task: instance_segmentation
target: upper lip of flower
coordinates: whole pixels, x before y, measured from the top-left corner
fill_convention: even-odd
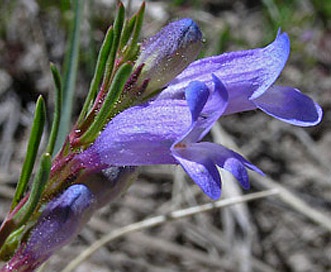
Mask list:
[[[229,95],[228,105],[224,115],[255,109],[260,109],[271,116],[288,123],[300,126],[312,126],[320,123],[323,115],[322,109],[318,104],[295,88],[278,86],[273,85],[285,66],[290,50],[290,42],[287,34],[279,31],[275,40],[266,47],[227,53],[198,60],[189,65],[185,70],[169,83],[167,87],[156,99],[184,99],[184,90],[191,80],[198,80],[205,83],[208,87],[212,87],[212,74],[218,77],[226,87]]]
[[[243,91],[250,93],[246,96],[250,98],[255,98],[262,94],[265,90],[273,84],[283,69],[289,56],[290,44],[287,34],[279,32],[275,40],[266,47],[226,53],[216,56],[207,57],[196,61],[190,64],[185,70],[169,83],[168,87],[160,94],[160,98],[175,97],[183,97],[184,90],[189,82],[193,80],[197,80],[203,82],[210,88],[212,84],[212,79],[211,74],[215,74],[226,86],[231,100],[234,91],[231,86],[238,87],[238,84],[246,89],[241,91],[241,96]]]

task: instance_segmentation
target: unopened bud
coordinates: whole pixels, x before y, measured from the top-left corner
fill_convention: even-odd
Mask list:
[[[20,254],[29,260],[29,264],[30,268],[34,268],[47,259],[58,249],[65,245],[75,238],[78,233],[92,215],[95,208],[95,199],[92,193],[85,185],[77,184],[69,187],[57,198],[48,203],[35,226],[32,230],[26,246]]]
[[[142,44],[141,52],[136,62],[136,66],[144,65],[139,81],[148,80],[147,94],[148,94],[163,87],[187,67],[191,62],[195,60],[199,53],[202,46],[202,34],[195,22],[192,19],[186,18],[170,23],[153,36],[149,38],[146,42]]]

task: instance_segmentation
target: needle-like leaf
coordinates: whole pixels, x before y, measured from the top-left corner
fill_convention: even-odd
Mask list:
[[[107,59],[109,55],[111,49],[113,38],[113,29],[114,28],[110,27],[107,32],[100,50],[99,53],[95,70],[93,79],[92,79],[88,94],[83,106],[82,110],[78,119],[78,126],[81,124],[89,110],[98,92],[100,85],[101,80],[106,67]]]
[[[63,109],[59,129],[58,135],[55,147],[56,151],[60,149],[67,135],[71,121],[74,93],[75,90],[78,64],[78,59],[80,40],[80,30],[81,20],[83,13],[83,8],[85,1],[81,0],[74,0],[74,6],[75,16],[73,20],[72,30],[70,36],[68,47],[68,53],[66,56],[64,69],[63,96]]]
[[[63,97],[62,90],[61,76],[55,65],[51,63],[50,66],[53,77],[55,88],[55,106],[53,118],[52,126],[46,151],[48,153],[52,156],[54,151],[55,144],[57,137],[59,129],[61,115],[62,105],[62,95]]]
[[[46,117],[46,112],[44,99],[40,95],[36,104],[35,114],[30,134],[29,142],[28,143],[26,156],[23,165],[21,174],[19,179],[14,197],[12,203],[11,210],[13,210],[16,206],[23,196],[27,188],[28,184],[35,162],[42,135]]]
[[[102,85],[104,89],[108,89],[111,81],[115,66],[116,55],[118,51],[119,46],[123,27],[125,18],[125,9],[122,3],[120,2],[118,6],[118,10],[114,24],[113,31],[113,38],[110,52],[108,57]]]
[[[133,67],[129,64],[125,63],[120,67],[118,71],[115,75],[106,97],[102,106],[98,114],[95,118],[93,122],[83,136],[80,138],[79,143],[82,144],[88,144],[94,141],[94,140],[105,125],[113,113],[112,108],[114,111],[114,105],[116,104],[119,97],[130,75]]]
[[[14,215],[13,219],[16,225],[19,226],[23,225],[30,217],[35,210],[38,204],[46,183],[49,177],[51,166],[51,155],[48,153],[44,153],[41,158],[39,168],[33,181],[31,191],[29,197],[27,201],[19,211]]]

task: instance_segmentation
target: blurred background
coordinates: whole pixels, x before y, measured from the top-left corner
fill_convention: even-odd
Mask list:
[[[310,219],[320,213],[326,217],[331,217],[331,75],[331,1],[305,0],[248,0],[244,1],[222,0],[174,0],[170,1],[148,1],[142,39],[157,32],[161,27],[173,20],[184,17],[190,17],[198,23],[204,35],[205,43],[200,57],[213,55],[228,51],[262,47],[273,41],[279,28],[288,33],[291,40],[291,54],[287,65],[277,83],[296,87],[313,98],[324,108],[324,118],[321,124],[312,128],[300,128],[285,124],[258,111],[239,114],[221,118],[219,125],[208,135],[209,139],[237,150],[266,173],[267,178],[251,174],[251,190],[243,193],[230,175],[223,173],[223,198],[278,187],[307,204],[313,210],[291,204],[291,198],[275,196],[204,213],[185,219],[166,223],[161,226],[130,234],[111,242],[83,262],[75,271],[149,271],[153,272],[194,271],[331,271],[331,244],[330,233],[321,222],[315,222]],[[70,22],[73,14],[70,8],[70,1],[0,0],[0,221],[6,216],[25,154],[36,99],[40,93],[47,99],[49,119],[52,115],[54,90],[49,68],[50,61],[61,68],[65,54]],[[62,250],[48,262],[44,271],[59,271],[85,248],[105,234],[139,220],[198,204],[211,202],[178,167],[156,166],[143,168],[138,180],[121,199],[100,210],[73,243]],[[98,50],[107,27],[112,23],[116,8],[116,1],[108,0],[86,1],[81,30],[81,46],[74,112],[78,113],[85,97],[93,72]],[[124,1],[129,16],[139,9],[141,0]]]

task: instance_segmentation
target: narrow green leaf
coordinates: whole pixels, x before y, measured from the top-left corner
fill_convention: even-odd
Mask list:
[[[124,54],[125,56],[125,60],[131,59],[132,58],[137,54],[138,48],[138,41],[143,23],[145,10],[145,3],[144,1],[136,15],[137,17],[135,21],[134,29],[133,31],[132,38],[129,45],[127,46],[127,50]]]
[[[62,88],[61,77],[59,72],[55,65],[51,63],[50,67],[53,77],[55,88],[55,103],[53,119],[51,131],[50,133],[48,145],[46,149],[46,152],[52,155],[53,155],[55,143],[57,138],[59,127],[61,115],[62,103]]]
[[[107,60],[106,69],[104,75],[103,84],[102,84],[105,89],[108,89],[111,81],[112,79],[112,74],[114,69],[116,57],[116,55],[118,51],[122,31],[125,18],[125,9],[122,3],[120,1],[118,8],[118,10],[114,24],[113,33],[114,37],[113,38],[111,50]]]
[[[80,144],[88,144],[94,141],[94,140],[105,125],[108,120],[113,112],[112,111],[124,87],[126,82],[130,75],[132,70],[132,66],[126,62],[120,67],[118,71],[115,75],[109,90],[102,106],[98,114],[91,125],[85,133],[79,140]]]
[[[135,25],[134,34],[131,43],[135,44],[139,42],[138,41],[142,27],[144,18],[145,10],[145,3],[144,1],[140,8],[137,14],[137,19]]]
[[[30,134],[30,136],[27,148],[27,153],[23,165],[22,170],[17,186],[15,194],[13,200],[12,204],[11,209],[14,209],[23,196],[27,188],[28,184],[35,162],[42,135],[46,117],[46,112],[44,99],[40,95],[37,101],[34,118]]]
[[[118,47],[122,50],[125,47],[129,40],[132,34],[136,21],[137,16],[135,14],[133,17],[127,20],[126,20],[125,24],[123,28],[122,35],[120,42],[120,46]]]
[[[63,77],[64,78],[63,87],[63,100],[61,121],[60,122],[58,135],[55,147],[55,151],[59,150],[63,143],[69,130],[69,128],[71,121],[73,104],[74,92],[75,91],[78,63],[78,59],[80,40],[80,29],[81,21],[83,14],[83,8],[85,1],[83,0],[74,0],[74,6],[75,16],[73,20],[72,27],[72,31],[70,32],[70,36],[67,53],[65,61],[65,65]]]
[[[88,94],[86,99],[85,100],[82,110],[78,119],[78,126],[82,122],[90,108],[98,92],[100,85],[100,84],[109,54],[111,47],[113,39],[113,29],[114,28],[110,27],[107,32],[100,50],[99,53],[95,70],[93,79],[92,79]]]
[[[19,243],[24,233],[25,226],[21,226],[21,227],[13,231],[7,238],[4,244],[1,248],[0,253],[0,260],[6,261],[10,259],[16,250]]]
[[[30,217],[35,210],[38,204],[46,183],[49,177],[51,166],[51,155],[48,153],[44,153],[41,158],[40,165],[32,184],[31,192],[27,201],[19,211],[14,215],[13,219],[17,226],[23,225]]]

